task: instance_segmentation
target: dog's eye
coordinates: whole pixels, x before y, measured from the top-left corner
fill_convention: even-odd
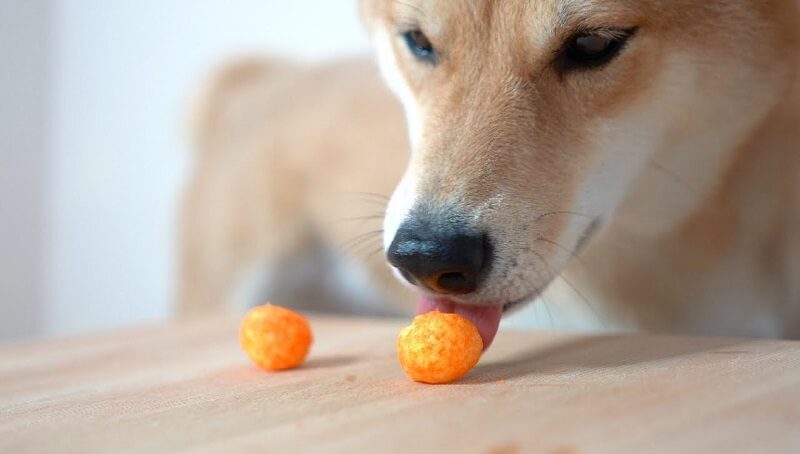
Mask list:
[[[436,53],[433,46],[425,34],[420,29],[414,29],[403,33],[402,36],[411,53],[417,58],[428,63],[435,64],[436,62]]]
[[[605,30],[579,33],[571,37],[566,43],[557,59],[558,69],[562,72],[599,68],[611,62],[620,52],[636,30]]]

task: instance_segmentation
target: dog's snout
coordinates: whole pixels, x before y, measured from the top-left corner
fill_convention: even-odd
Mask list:
[[[444,231],[440,229],[427,229],[418,225],[404,225],[399,228],[387,253],[388,261],[399,270],[403,276],[413,284],[423,286],[435,292],[443,294],[467,294],[476,290],[488,265],[491,246],[488,236],[484,234],[453,231]]]

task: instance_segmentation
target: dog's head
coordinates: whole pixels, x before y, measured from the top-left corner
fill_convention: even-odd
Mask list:
[[[468,313],[490,343],[502,309],[533,298],[613,218],[622,204],[635,192],[651,159],[659,154],[733,147],[777,95],[769,89],[777,75],[763,69],[778,60],[784,38],[778,28],[779,1],[611,0],[487,0],[463,1],[405,0],[362,0],[361,7],[376,45],[382,74],[405,107],[413,151],[409,167],[388,205],[384,238],[389,261],[401,276],[424,294],[421,310],[437,308]]]

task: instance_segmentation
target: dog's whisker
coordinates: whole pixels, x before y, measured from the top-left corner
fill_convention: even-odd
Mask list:
[[[356,191],[354,192],[348,192],[344,195],[363,197],[363,198],[378,199],[387,202],[390,200],[390,197],[379,193],[369,192]]]
[[[360,198],[362,199],[357,199],[358,202],[361,202],[365,204],[365,205],[369,205],[377,207],[384,210],[385,211],[388,202],[383,200],[364,198]]]
[[[383,234],[383,229],[379,229],[377,230],[369,231],[358,235],[342,244],[339,249],[340,252],[345,252],[349,250],[353,247],[359,244],[368,239],[377,237]]]
[[[535,251],[531,251],[550,271],[549,272],[554,275],[554,279],[560,279],[569,286],[578,298],[584,302],[594,315],[597,320],[602,324],[604,328],[608,327],[606,321],[601,317],[599,313],[582,292],[579,291],[573,283],[566,278],[563,274],[556,274],[544,256]]]
[[[551,281],[546,284],[544,284],[547,280],[547,278],[541,269],[535,266],[533,269],[537,276],[543,283],[543,285],[535,287],[535,291],[539,299],[541,299],[544,306],[549,319],[551,329],[555,328],[551,313],[544,295],[546,289],[552,281]],[[540,254],[534,252],[539,258],[541,263],[548,268],[548,272],[552,273],[549,266],[547,266],[543,258]],[[538,322],[538,316],[537,319]]]
[[[370,237],[369,239],[366,239],[359,244],[352,247],[348,252],[351,256],[356,257],[360,257],[365,251],[370,250],[379,246],[383,250],[383,244],[382,239],[374,237]],[[364,257],[362,258],[365,260],[368,258]]]
[[[354,258],[358,258],[365,250],[370,249],[377,246],[380,243],[371,239],[362,239],[356,244],[347,250],[343,252],[346,255]]]
[[[575,250],[566,247],[554,241],[547,238],[541,237],[537,237],[534,241],[544,242],[545,243],[550,244],[560,249],[569,254],[571,258],[575,259],[583,268],[588,270],[588,267],[578,255]]]
[[[334,222],[340,223],[351,222],[361,221],[376,220],[381,220],[385,218],[385,214],[379,212],[379,214],[360,216],[345,218],[338,219]]]
[[[690,184],[683,178],[672,170],[666,167],[660,163],[656,161],[649,161],[649,166],[659,171],[664,175],[668,177],[675,183],[692,196],[699,197],[699,191]]]
[[[575,285],[562,274],[557,277],[566,283],[572,290],[589,308],[594,315],[597,320],[602,324],[604,328],[608,328],[608,325],[604,319],[596,309],[590,302],[583,293],[579,291]]]
[[[384,251],[384,249],[383,245],[381,245],[375,249],[371,251],[366,255],[365,260],[369,260],[376,256],[376,254],[377,254]]]
[[[540,297],[544,306],[546,313],[547,313],[550,325],[550,329],[555,329],[554,321],[549,307],[548,302],[544,295],[540,295]]]
[[[541,299],[548,317],[550,324],[550,329],[555,329],[554,323],[550,309],[548,305],[548,302],[544,295],[544,290],[540,287],[536,287],[536,293],[540,299]],[[544,277],[541,271],[537,269],[534,269],[540,279],[544,280],[543,277]]]
[[[647,166],[652,169],[656,170],[671,180],[675,184],[695,198],[700,196],[700,192],[684,178],[682,177],[673,170],[667,167],[658,161],[652,159],[647,161]],[[619,153],[634,154],[638,154],[638,151],[626,150],[618,150]]]
[[[594,220],[595,216],[590,215],[574,211],[551,211],[538,216],[534,220],[534,222],[538,221],[546,217],[557,215],[570,215],[579,217],[583,217],[589,219]]]

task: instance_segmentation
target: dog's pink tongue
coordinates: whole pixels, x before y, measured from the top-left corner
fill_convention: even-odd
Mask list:
[[[477,328],[483,340],[484,351],[490,346],[498,330],[499,325],[503,310],[502,305],[482,306],[469,305],[456,303],[445,299],[435,299],[427,297],[422,297],[419,302],[417,310],[418,315],[437,310],[444,313],[455,313],[464,317],[471,321]]]

